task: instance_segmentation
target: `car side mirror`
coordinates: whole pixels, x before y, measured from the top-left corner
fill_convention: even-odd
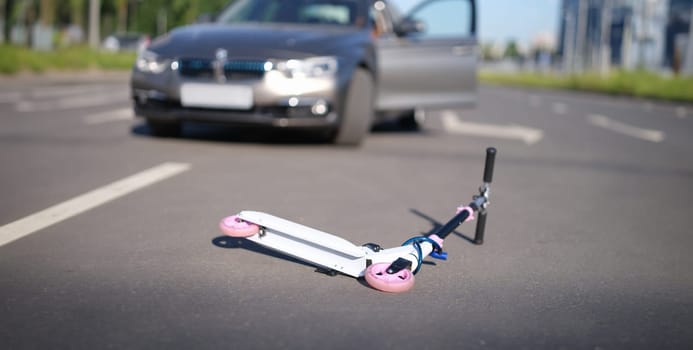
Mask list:
[[[419,33],[425,31],[425,24],[422,22],[409,17],[407,17],[400,21],[394,28],[395,32],[398,36],[405,36],[409,34],[415,33]]]

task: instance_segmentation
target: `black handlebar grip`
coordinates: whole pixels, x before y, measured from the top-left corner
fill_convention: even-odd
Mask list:
[[[483,180],[486,183],[491,183],[492,181],[495,161],[496,153],[497,152],[496,148],[490,147],[486,149],[486,156]]]
[[[487,212],[485,211],[480,211],[477,220],[477,224],[474,238],[473,242],[477,245],[482,245],[484,241],[484,235],[486,223]]]

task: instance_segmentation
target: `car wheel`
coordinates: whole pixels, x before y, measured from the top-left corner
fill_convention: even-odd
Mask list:
[[[151,119],[147,119],[147,124],[149,128],[151,135],[158,137],[176,137],[180,136],[181,132],[181,122],[171,122],[169,121],[165,122]]]
[[[374,84],[372,75],[365,69],[359,67],[355,69],[354,73],[344,101],[340,118],[340,125],[333,140],[335,144],[341,145],[356,146],[361,143],[370,130],[373,118]]]

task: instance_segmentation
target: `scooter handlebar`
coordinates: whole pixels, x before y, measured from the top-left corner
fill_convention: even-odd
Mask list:
[[[483,180],[486,183],[491,183],[493,178],[493,174],[496,154],[497,152],[496,148],[492,147],[488,147],[486,151],[486,156]]]

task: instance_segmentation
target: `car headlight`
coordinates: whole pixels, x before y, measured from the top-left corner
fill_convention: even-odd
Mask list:
[[[171,59],[166,59],[161,57],[155,53],[151,51],[145,49],[138,57],[136,61],[136,65],[137,69],[143,72],[149,73],[153,73],[158,74],[164,72],[168,68],[171,63]]]
[[[275,69],[281,72],[289,78],[313,78],[334,76],[337,72],[338,64],[336,57],[326,56],[328,57],[314,57],[301,60],[293,59],[276,63]]]

